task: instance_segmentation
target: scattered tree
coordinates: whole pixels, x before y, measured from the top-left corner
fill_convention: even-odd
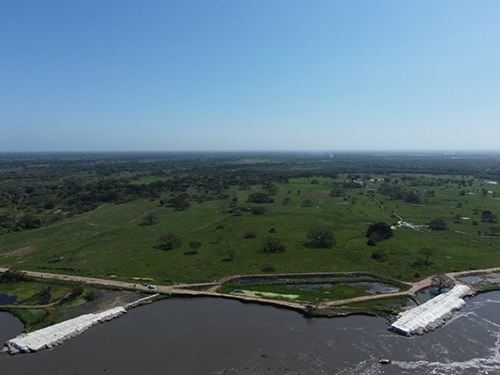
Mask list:
[[[492,234],[495,235],[500,232],[500,227],[498,226],[493,226],[495,227],[491,227],[489,228]]]
[[[274,202],[274,199],[269,196],[269,194],[265,193],[252,193],[254,194],[250,194],[248,198],[248,202],[255,203],[259,203],[261,204],[266,203],[270,203]]]
[[[181,211],[187,209],[190,205],[189,200],[189,194],[186,193],[182,193],[168,200],[168,203],[172,206],[173,206],[175,211]]]
[[[251,209],[252,213],[252,214],[257,215],[262,215],[266,213],[266,208],[261,206],[259,207],[254,207]]]
[[[379,248],[379,249],[374,250],[371,255],[371,258],[379,262],[383,262],[388,259],[388,254],[386,250],[384,249]]]
[[[149,226],[155,224],[157,221],[158,215],[157,213],[152,211],[153,212],[148,212],[143,215],[143,219],[142,220],[141,225]]]
[[[421,203],[421,199],[420,198],[415,192],[411,191],[409,192],[407,192],[404,198],[405,202],[418,205]]]
[[[441,219],[433,219],[430,223],[429,221],[428,227],[429,229],[438,231],[447,229],[447,225],[445,221]]]
[[[305,199],[307,200],[302,201],[302,207],[312,207],[313,205],[313,201],[309,199]]]
[[[436,253],[435,249],[427,247],[424,247],[419,250],[419,254],[423,255],[425,258],[425,264],[427,265],[431,264],[429,262],[429,258],[434,255],[436,254]]]
[[[443,289],[448,289],[455,285],[454,284],[453,280],[445,274],[437,274],[432,277],[431,282],[432,287],[437,288],[438,290],[438,294],[440,294],[441,293]]]
[[[484,222],[494,223],[497,222],[497,217],[491,211],[485,210],[487,211],[483,211],[481,216],[481,220]]]
[[[366,237],[376,243],[382,241],[382,240],[391,238],[393,235],[392,229],[391,228],[388,224],[383,222],[381,222],[370,225],[366,233]]]
[[[251,232],[247,232],[244,234],[244,238],[249,239],[258,237],[256,235],[256,233],[252,232]]]
[[[330,230],[326,229],[316,228],[312,228],[308,230],[307,239],[311,240],[305,244],[305,246],[315,248],[330,248],[335,246],[336,242],[335,238],[333,234]]]
[[[199,253],[198,252],[198,250],[202,245],[202,243],[198,241],[193,241],[189,243],[189,247],[192,249],[192,253],[195,254]]]
[[[159,247],[164,250],[172,250],[172,249],[181,247],[183,242],[181,237],[175,233],[171,232],[167,234],[160,237],[159,238]]]
[[[335,186],[330,190],[329,195],[335,197],[340,197],[344,195],[345,194],[345,190],[339,187],[339,186]]]
[[[272,236],[268,236],[264,241],[263,245],[261,249],[261,252],[266,253],[281,253],[286,251],[286,247],[285,246],[279,238]]]

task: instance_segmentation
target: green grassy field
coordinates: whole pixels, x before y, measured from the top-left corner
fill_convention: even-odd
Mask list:
[[[245,203],[249,194],[262,190],[254,185],[250,191],[240,191],[235,188],[225,191],[231,198],[200,203],[193,202],[186,211],[175,211],[169,207],[161,207],[157,201],[144,200],[118,205],[109,205],[38,229],[10,233],[0,236],[0,265],[21,269],[134,281],[134,278],[150,278],[159,284],[179,282],[204,282],[216,280],[226,275],[262,273],[266,265],[272,264],[276,273],[295,272],[311,272],[366,271],[398,279],[414,281],[425,276],[441,272],[484,268],[500,266],[500,239],[484,235],[494,224],[481,222],[477,212],[487,209],[500,214],[500,200],[491,193],[480,194],[481,187],[498,193],[497,185],[481,185],[482,181],[475,181],[474,186],[466,188],[474,193],[461,196],[456,184],[432,188],[424,186],[412,188],[422,194],[429,189],[435,190],[435,196],[418,206],[376,195],[388,209],[398,212],[410,223],[424,224],[435,218],[443,218],[448,224],[449,230],[439,232],[417,231],[407,228],[396,228],[393,238],[378,243],[376,247],[367,246],[366,230],[371,223],[383,221],[393,225],[397,220],[379,208],[366,194],[369,189],[378,190],[379,182],[369,182],[361,189],[348,190],[343,197],[328,196],[333,179],[318,178],[320,184],[310,184],[311,179],[301,178],[280,185],[274,203],[259,205]],[[304,246],[309,227],[327,227],[334,233],[337,244],[331,249],[311,249]],[[233,216],[228,212],[232,197],[238,197],[238,206],[266,206],[267,212],[263,215],[255,215],[245,211],[242,216]],[[176,231],[183,239],[183,247],[168,251],[157,248],[159,236]],[[279,237],[286,246],[286,253],[266,254],[259,251],[266,236]],[[148,226],[140,225],[142,215],[153,210],[158,214],[158,223]],[[428,265],[422,265],[419,249],[430,246],[436,250]],[[384,249],[388,255],[386,261],[378,262],[370,257],[374,249]],[[202,246],[196,255],[185,255],[190,249],[188,245],[192,241],[200,241]],[[452,222],[456,213],[471,218],[457,223]],[[257,238],[245,240],[244,236],[247,231],[256,232]],[[313,201],[312,207],[302,207],[301,202],[307,198]],[[285,197],[291,198],[287,205],[282,204]],[[155,178],[147,178],[142,182],[154,182]],[[234,252],[233,260],[229,255],[231,248]],[[469,236],[454,231],[465,231]],[[474,219],[479,225],[470,225]],[[272,227],[276,233],[269,234]],[[161,199],[169,199],[167,194]],[[9,253],[25,248],[17,253]]]
[[[27,305],[34,305],[51,303],[61,299],[72,290],[69,286],[60,284],[52,284],[44,282],[26,281],[27,282],[4,283],[0,283],[0,294],[3,294],[11,296],[17,296],[17,302]],[[40,291],[50,287],[50,299],[43,301],[40,298]]]

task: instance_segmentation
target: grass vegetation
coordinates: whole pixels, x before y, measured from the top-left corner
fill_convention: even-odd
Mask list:
[[[214,161],[208,157],[191,158],[183,156],[165,164],[147,159],[135,164],[133,160],[94,163],[95,173],[85,164],[78,164],[71,171],[71,181],[66,181],[62,175],[57,175],[61,186],[67,186],[59,195],[73,194],[72,186],[83,187],[77,201],[65,200],[59,208],[56,197],[50,192],[47,197],[55,200],[55,205],[39,203],[44,214],[68,209],[86,199],[93,203],[81,210],[95,209],[76,215],[64,215],[63,219],[28,230],[17,227],[6,227],[0,237],[0,265],[20,269],[133,281],[143,277],[159,285],[180,282],[209,282],[231,274],[364,271],[396,279],[412,281],[437,273],[485,268],[500,265],[499,223],[482,220],[482,213],[487,210],[500,215],[500,186],[486,182],[485,178],[464,174],[480,165],[479,173],[496,173],[495,158],[463,160],[459,164],[445,158],[437,162],[431,158],[426,160],[346,156],[333,161],[316,158],[288,158],[277,155],[222,157]],[[30,211],[29,199],[38,189],[30,188],[18,194],[12,186],[32,183],[39,187],[53,182],[45,170],[33,168],[38,182],[34,183],[29,174],[22,175],[27,180],[15,179],[19,169],[10,166],[3,172],[14,192],[8,196],[2,193],[3,210]],[[395,214],[420,227],[419,231],[404,227],[395,229],[392,237],[367,244],[366,233],[371,224],[383,222],[395,226],[398,220]],[[334,234],[331,248],[308,247],[310,229],[323,228]],[[431,231],[425,226],[434,219],[443,219],[447,225],[447,230]],[[170,249],[158,240],[173,233],[182,240]],[[269,237],[280,251],[261,251]],[[97,189],[99,194],[85,191],[85,176],[89,177],[88,189]],[[259,204],[263,194],[269,196],[273,202]],[[147,213],[154,213],[154,220],[143,221]],[[403,172],[408,170],[422,170],[421,174]],[[57,185],[43,191],[59,191]],[[383,210],[371,197],[383,204]],[[189,243],[201,244],[194,249]],[[421,249],[431,249],[430,255]]]
[[[90,287],[84,288],[75,283],[65,282],[55,282],[30,278],[12,282],[0,282],[0,294],[17,297],[17,301],[10,305],[6,305],[0,306],[0,310],[7,311],[20,318],[25,325],[25,331],[28,332],[42,328],[62,321],[62,316],[61,312],[66,309],[80,305],[92,299],[96,292]]]
[[[341,314],[351,314],[355,313],[381,316],[389,319],[403,310],[403,308],[414,302],[412,300],[406,297],[388,297],[386,298],[382,298],[352,303],[339,306],[326,310],[314,310],[312,314],[314,316],[335,316]]]
[[[366,231],[370,224],[377,222],[395,224],[397,220],[374,203],[367,193],[370,189],[376,192],[381,182],[367,182],[362,188],[349,190],[341,197],[329,196],[332,183],[345,181],[346,175],[336,179],[318,178],[320,184],[311,184],[309,179],[292,179],[287,183],[277,184],[278,190],[273,203],[261,204],[246,203],[249,193],[262,191],[262,186],[252,186],[250,190],[227,189],[228,199],[192,203],[188,210],[179,211],[159,205],[158,200],[139,200],[119,205],[106,205],[92,211],[34,230],[8,233],[0,237],[1,251],[0,264],[21,269],[130,280],[134,277],[148,277],[160,283],[212,281],[226,275],[261,273],[266,264],[273,263],[275,272],[311,272],[366,271],[403,280],[411,280],[440,272],[485,268],[500,264],[500,240],[490,232],[494,224],[481,222],[480,212],[486,209],[500,213],[500,202],[492,193],[480,194],[485,182],[475,179],[470,189],[473,194],[461,195],[456,183],[451,181],[434,190],[436,195],[420,205],[411,204],[401,200],[392,200],[378,193],[374,195],[389,210],[397,212],[412,224],[424,225],[434,218],[443,218],[448,224],[448,230],[436,232],[424,229],[419,231],[404,227],[396,229],[392,238],[377,243],[375,248],[383,250],[387,255],[383,262],[372,259],[373,247],[366,245]],[[336,245],[330,249],[313,249],[306,247],[308,228],[322,227],[330,229],[335,237]],[[158,237],[171,232],[177,233],[182,238],[183,246],[167,251],[159,249]],[[287,248],[285,252],[276,254],[259,252],[265,238],[271,236],[279,238]],[[267,212],[260,216],[245,211],[239,215],[231,214],[230,203],[236,197],[240,206],[264,206]],[[152,225],[139,225],[142,215],[152,211],[157,213],[157,222]],[[429,247],[437,250],[425,263],[420,249]],[[197,240],[202,244],[192,256],[185,255],[190,252],[189,243]],[[423,196],[429,187],[424,185],[414,189]],[[305,207],[301,204],[306,199],[313,200],[313,206]],[[469,218],[453,222],[456,213]],[[244,238],[248,231],[255,233],[255,238]],[[25,253],[15,254],[18,249],[29,249]],[[424,178],[431,184],[436,178]]]
[[[322,280],[315,277],[294,279],[290,278],[285,281],[273,281],[272,277],[265,280],[265,282],[258,283],[262,279],[258,279],[256,284],[244,285],[239,284],[237,279],[224,284],[219,290],[219,292],[229,294],[238,291],[243,291],[245,295],[255,295],[256,297],[298,302],[310,304],[316,304],[322,302],[342,300],[372,294],[370,285],[359,283],[379,284],[377,285],[395,287],[400,291],[408,290],[408,285],[403,283],[370,275],[370,277],[360,275],[344,276],[340,275],[329,279]]]

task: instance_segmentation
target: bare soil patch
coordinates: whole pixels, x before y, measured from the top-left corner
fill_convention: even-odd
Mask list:
[[[319,201],[331,201],[333,199],[330,195],[326,194],[316,193],[312,193],[311,196]]]
[[[31,253],[36,250],[34,246],[26,246],[21,248],[20,248],[11,252],[0,254],[1,256],[6,257],[20,257]]]

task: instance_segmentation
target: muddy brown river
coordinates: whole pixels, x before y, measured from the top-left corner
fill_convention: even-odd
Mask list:
[[[51,374],[114,374],[118,375],[195,374],[345,374],[500,374],[500,292],[490,292],[467,300],[467,306],[442,328],[423,336],[402,337],[387,330],[387,321],[381,318],[362,316],[327,319],[305,319],[296,312],[220,299],[174,299],[161,301],[134,309],[121,318],[98,326],[56,348],[38,353],[12,356],[0,354],[0,374]],[[21,332],[23,327],[15,317],[0,312],[0,338],[3,342]],[[391,365],[379,365],[379,357],[392,359]]]

